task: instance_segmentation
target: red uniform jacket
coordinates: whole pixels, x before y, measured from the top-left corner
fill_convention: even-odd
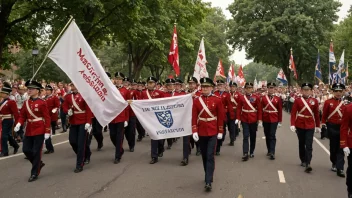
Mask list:
[[[139,94],[137,90],[135,90],[131,89],[130,91],[129,89],[128,100],[138,100],[138,94]],[[135,114],[130,106],[126,107],[129,109],[129,117],[136,117],[136,116]]]
[[[186,95],[186,92],[184,91],[175,91],[174,94],[174,96]]]
[[[282,101],[280,97],[276,96],[272,96],[272,98],[269,96],[263,96],[261,102],[263,109],[263,114],[262,119],[263,117],[263,122],[271,123],[282,122]],[[274,107],[276,108],[276,110],[270,105],[267,99],[269,99]]]
[[[212,94],[213,95],[207,96],[203,96],[203,95],[194,99],[192,111],[192,131],[193,133],[198,132],[199,136],[213,136],[218,134],[219,133],[223,133],[224,128],[223,130],[224,116],[225,116],[223,104],[221,98],[218,97]],[[200,102],[199,98],[202,98],[205,104],[216,119],[211,117],[203,108],[202,104]]]
[[[339,113],[337,113],[339,112],[334,110],[338,107],[341,101],[342,100],[340,100],[333,98],[332,99],[326,100],[324,103],[322,118],[322,124],[330,123],[335,124],[341,124],[342,118]],[[346,107],[345,104],[342,104],[339,109],[339,110],[343,116],[345,108]],[[328,120],[328,117],[335,111],[335,112]]]
[[[51,128],[50,129],[51,123],[51,122],[46,103],[45,101],[39,98],[35,98],[37,99],[29,99],[24,103],[22,108],[20,112],[19,121],[18,120],[22,127],[24,123],[27,122],[25,136],[33,136],[42,135],[46,133],[50,134]],[[27,108],[27,102],[28,100],[28,106],[29,108],[32,112],[38,119],[31,115]]]
[[[347,147],[352,148],[352,109],[352,104],[350,104],[345,106],[344,114],[343,115],[340,130],[340,147],[343,148]]]
[[[224,118],[225,122],[227,120],[227,116],[226,113],[229,112],[230,114],[230,118],[232,121],[235,117],[235,113],[232,111],[231,110],[233,109],[231,99],[230,93],[225,91],[221,92],[220,91],[216,91],[215,93],[214,91],[214,95],[215,95],[221,98],[223,103],[224,111],[225,115]]]
[[[168,92],[164,92],[164,97],[170,97],[174,96],[174,92],[170,92],[166,91]]]
[[[142,99],[149,99],[147,92],[148,92],[151,98],[152,99],[159,98],[163,98],[164,96],[164,92],[163,92],[160,90],[156,90],[150,91],[146,89],[147,90],[143,90],[142,95]]]
[[[295,99],[291,112],[291,126],[295,126],[296,128],[307,129],[313,129],[316,127],[320,127],[319,106],[318,101],[314,98],[307,98],[305,99],[302,97],[298,97],[300,98]],[[313,114],[313,115],[309,112],[302,101],[302,98],[306,101],[310,108]],[[303,108],[305,108],[302,113],[301,112]]]
[[[60,106],[60,102],[58,97],[56,96],[51,95],[51,96],[46,97],[45,100],[47,104],[48,111],[51,118],[51,121],[57,121],[58,119],[58,111]],[[54,109],[57,108],[57,111],[54,113],[52,113],[53,108]]]
[[[237,108],[237,119],[241,120],[241,122],[250,123],[255,123],[259,120],[262,120],[262,108],[260,98],[259,96],[251,94],[252,95],[241,95],[240,98]],[[252,110],[252,109],[246,101],[245,98],[246,96],[248,100],[255,110]]]
[[[196,90],[190,91],[192,90],[188,90],[188,93],[192,94],[193,99],[196,97],[198,97],[202,95],[200,91],[198,90],[194,91]]]
[[[83,98],[80,93],[69,93],[71,94],[67,94],[64,98],[64,101],[62,107],[63,107],[63,111],[66,115],[67,114],[69,109],[72,109],[73,113],[73,114],[69,119],[70,124],[75,125],[79,125],[88,123],[91,124],[92,119],[93,115],[89,107]],[[83,112],[84,113],[78,113],[80,112],[73,104],[72,100],[72,96],[78,106]]]
[[[237,92],[230,92],[230,97],[233,111],[235,115],[235,118],[233,119],[238,119],[237,116],[237,107],[240,101],[240,97],[243,95],[241,93],[236,91]]]
[[[130,106],[127,106],[124,110],[111,121],[111,123],[117,123],[124,122],[129,120],[129,116]],[[118,89],[125,100],[128,100],[129,98],[129,91],[124,87],[119,87]]]
[[[12,116],[12,119],[13,117],[15,123],[17,123],[19,118],[19,113],[16,102],[15,101],[8,98],[7,98],[2,101],[1,100],[0,107],[1,108],[0,111],[1,116],[0,119],[2,117],[6,119],[6,117]],[[7,101],[6,103],[4,106],[5,101]],[[2,106],[2,109],[1,107]]]

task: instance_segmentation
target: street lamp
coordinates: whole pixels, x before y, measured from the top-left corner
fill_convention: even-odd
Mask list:
[[[38,54],[39,54],[39,50],[37,48],[33,48],[32,50],[33,62],[32,67],[33,77],[34,75],[34,69],[35,59]]]

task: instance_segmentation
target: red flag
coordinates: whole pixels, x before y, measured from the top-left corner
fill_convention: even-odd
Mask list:
[[[176,26],[175,24],[173,34],[170,47],[170,51],[168,57],[168,62],[172,65],[177,76],[181,75],[180,74],[179,61],[178,44],[178,40],[176,28]]]
[[[297,81],[298,78],[298,75],[297,74],[295,65],[292,53],[292,48],[291,50],[291,54],[289,62],[289,69],[294,72],[294,77]]]
[[[224,70],[221,59],[220,58],[218,65],[215,75],[215,76],[219,76],[223,78],[226,78]]]
[[[246,81],[245,80],[243,71],[242,66],[241,64],[238,71],[238,74],[236,78],[236,80],[239,85],[239,86],[243,87],[244,86]]]

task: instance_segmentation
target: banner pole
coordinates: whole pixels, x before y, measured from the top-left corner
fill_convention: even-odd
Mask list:
[[[40,65],[36,71],[33,75],[33,76],[30,81],[32,81],[35,76],[36,76],[38,72],[41,68],[48,57],[49,54],[53,48],[56,44],[59,38],[60,38],[67,28],[71,23],[74,20],[72,15],[69,20],[62,30],[56,38],[46,54],[43,60]]]

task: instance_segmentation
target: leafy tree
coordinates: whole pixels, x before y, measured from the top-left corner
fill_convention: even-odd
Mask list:
[[[250,63],[243,68],[243,71],[245,76],[246,82],[254,82],[255,78],[259,81],[276,82],[276,78],[278,73],[280,69],[275,67],[271,66],[265,64],[252,62],[253,63]]]

